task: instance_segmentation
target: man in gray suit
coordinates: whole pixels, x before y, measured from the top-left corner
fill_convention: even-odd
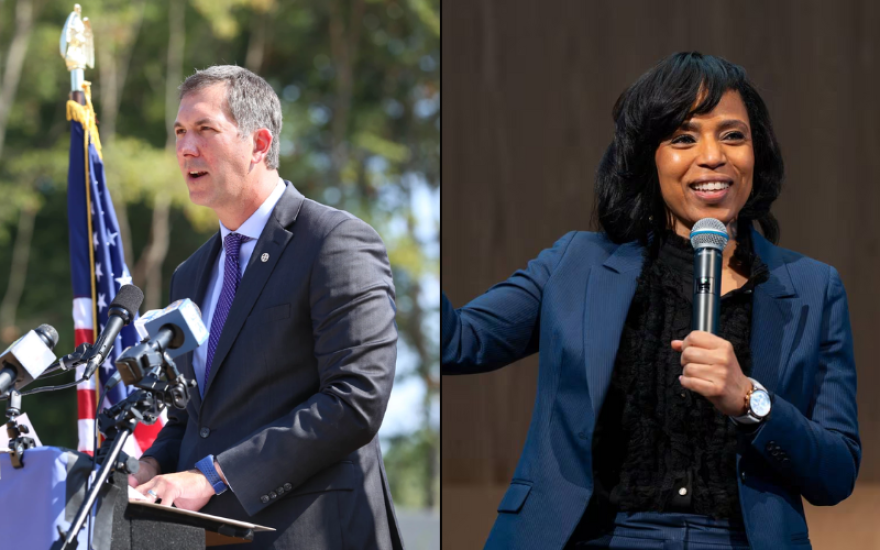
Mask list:
[[[171,284],[171,300],[189,298],[200,305],[210,336],[207,343],[177,361],[182,373],[199,383],[185,411],[169,410],[169,420],[129,481],[140,492],[165,504],[273,527],[277,531],[255,535],[257,548],[396,549],[402,547],[377,437],[394,379],[397,336],[392,276],[383,242],[372,228],[350,214],[310,201],[277,175],[282,110],[277,95],[261,77],[236,66],[216,66],[189,76],[181,87],[181,101],[175,128],[178,160],[193,203],[213,208],[220,220],[220,231],[175,270]]]

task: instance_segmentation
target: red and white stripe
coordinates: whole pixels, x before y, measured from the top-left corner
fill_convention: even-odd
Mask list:
[[[95,417],[98,395],[96,391],[96,381],[98,377],[97,373],[88,379],[77,384],[78,418],[77,422],[78,432],[78,451],[93,455],[94,451],[94,440],[96,425]],[[73,303],[73,313],[75,336],[75,346],[85,343],[94,344],[94,335],[92,318],[93,302],[90,298],[74,298]],[[138,457],[150,446],[167,420],[167,413],[163,410],[159,420],[152,425],[137,424],[132,437],[129,437],[122,450],[131,456]],[[77,379],[83,377],[85,366],[76,368]],[[107,403],[102,404],[106,407]]]
[[[77,384],[78,422],[78,451],[93,454],[93,448],[95,429],[96,396],[95,383],[96,375]],[[84,343],[94,344],[93,319],[93,301],[89,298],[74,298],[73,303],[73,313],[75,336],[75,347]],[[85,367],[81,366],[76,369],[77,380],[82,377]]]

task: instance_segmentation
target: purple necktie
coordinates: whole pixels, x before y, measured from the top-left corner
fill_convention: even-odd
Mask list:
[[[215,308],[210,330],[205,368],[203,389],[207,387],[208,380],[214,354],[224,325],[241,280],[239,253],[242,244],[252,239],[234,232],[228,234],[224,240],[225,260],[222,289]]]

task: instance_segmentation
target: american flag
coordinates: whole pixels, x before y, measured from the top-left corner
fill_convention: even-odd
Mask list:
[[[71,122],[71,135],[68,180],[68,204],[69,236],[73,293],[73,314],[76,346],[85,343],[93,344],[108,321],[108,308],[122,285],[131,284],[130,272],[125,262],[116,214],[105,181],[100,143],[88,86],[85,86],[87,102],[85,106],[69,100],[67,106],[67,117]],[[115,362],[120,352],[139,341],[133,322],[122,329],[108,358],[93,377],[77,385],[78,407],[78,450],[90,454],[94,453],[95,417],[98,401],[103,397],[102,406],[108,408],[126,397],[132,390],[120,383],[102,397],[99,392],[116,371]],[[139,424],[123,449],[129,455],[139,457],[152,443],[164,423],[164,418],[151,426]],[[84,367],[78,367],[77,378],[82,376]]]

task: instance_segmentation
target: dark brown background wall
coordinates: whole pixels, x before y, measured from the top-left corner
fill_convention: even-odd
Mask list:
[[[880,3],[872,1],[801,1],[730,2],[633,0],[621,1],[445,0],[442,13],[444,92],[442,235],[442,287],[458,307],[512,273],[570,229],[590,229],[594,170],[612,135],[611,109],[619,94],[640,75],[669,53],[693,49],[722,56],[745,67],[767,102],[786,160],[787,178],[783,194],[773,208],[783,230],[780,244],[837,267],[848,291],[859,377],[859,414],[864,456],[859,483],[880,482],[880,297],[880,220]],[[509,481],[524,443],[536,387],[536,356],[492,374],[442,378],[442,467],[444,538],[451,514],[467,506],[449,488],[503,486]]]

